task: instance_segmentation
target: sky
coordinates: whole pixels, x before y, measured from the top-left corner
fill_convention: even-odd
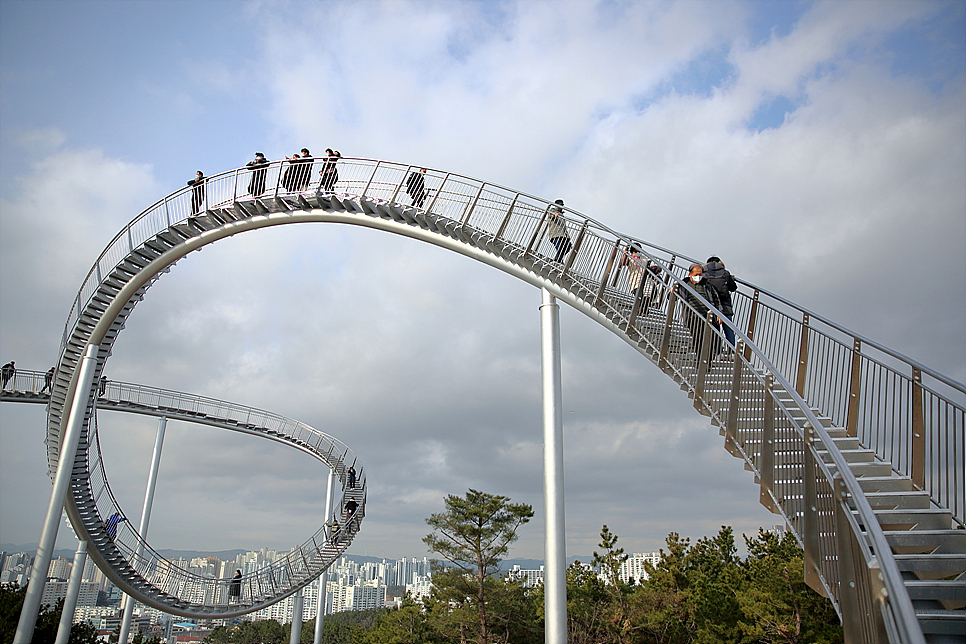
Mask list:
[[[718,254],[735,274],[962,382],[966,379],[966,13],[965,2],[559,1],[83,2],[0,0],[0,360],[41,372],[54,363],[72,300],[96,257],[129,220],[194,177],[239,168],[261,150],[273,161],[304,148],[433,167],[565,203],[611,228],[695,258]],[[350,553],[391,558],[425,555],[426,517],[443,509],[443,496],[476,489],[533,505],[535,512],[509,556],[543,558],[543,521],[539,290],[460,255],[392,234],[333,224],[298,224],[234,236],[186,257],[153,286],[131,316],[106,366],[107,377],[239,402],[298,419],[341,439],[357,453],[369,476],[367,517]],[[754,477],[723,449],[723,440],[674,383],[619,338],[573,309],[560,307],[567,555],[592,554],[605,523],[628,552],[656,552],[671,531],[696,539],[727,525],[750,535],[781,521],[759,505]],[[322,523],[326,469],[303,453],[233,432],[169,422],[148,541],[156,548],[208,551],[291,547],[306,540]],[[3,403],[0,407],[0,544],[36,544],[49,498],[43,406]],[[111,486],[128,517],[139,517],[157,425],[153,419],[102,411],[98,423]],[[57,547],[75,548],[70,529],[62,528]]]

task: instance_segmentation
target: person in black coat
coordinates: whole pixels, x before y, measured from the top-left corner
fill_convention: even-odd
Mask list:
[[[682,300],[682,316],[692,338],[692,347],[696,355],[700,358],[705,328],[705,323],[709,310],[709,303],[720,310],[720,300],[716,291],[704,278],[702,264],[695,263],[690,266],[687,285],[697,292],[697,296],[686,288],[677,289],[679,296]],[[717,354],[718,338],[716,330],[720,325],[720,317],[711,323],[716,327],[712,332],[712,343],[709,355],[713,357]],[[691,306],[684,306],[685,302]]]
[[[202,171],[196,171],[196,178],[186,183],[188,186],[193,188],[192,193],[191,210],[192,214],[199,213],[203,206],[205,198],[205,178]]]
[[[735,319],[731,293],[737,291],[737,284],[731,273],[727,271],[721,259],[716,256],[710,256],[704,268],[704,280],[712,286],[718,294],[721,304],[719,308],[731,322]],[[735,347],[735,338],[733,329],[725,324],[724,329],[725,336],[731,347]]]
[[[412,200],[412,204],[419,208],[422,208],[426,198],[425,181],[426,168],[422,168],[417,172],[411,172],[406,181],[406,190]]]
[[[256,152],[255,159],[245,165],[252,170],[248,191],[253,196],[257,196],[261,194],[265,191],[265,186],[267,173],[267,169],[269,162],[262,152]]]

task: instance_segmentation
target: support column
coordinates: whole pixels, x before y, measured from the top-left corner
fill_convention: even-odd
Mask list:
[[[70,482],[75,455],[84,424],[90,392],[94,378],[99,347],[95,345],[88,345],[80,364],[69,414],[60,443],[58,465],[37,552],[33,562],[27,590],[13,644],[28,644],[32,641],[54,546]]]
[[[57,634],[54,644],[68,644],[81,582],[83,577],[87,554],[87,541],[80,540],[75,554]]]
[[[290,640],[290,644],[300,644],[303,616],[303,603],[304,605],[303,591],[300,590],[295,593],[293,600],[293,610]]]
[[[316,618],[314,636],[314,644],[321,644],[322,640],[326,592],[326,586],[328,579],[328,569],[319,576],[319,590],[317,598],[317,603]],[[330,469],[328,476],[327,489],[325,504],[325,522],[329,521],[334,484],[334,472]]]
[[[544,417],[544,497],[546,518],[545,525],[545,644],[566,644],[568,637],[566,599],[566,556],[563,466],[563,438],[558,306],[554,297],[548,290],[542,288],[542,303],[541,308],[543,405]]]
[[[140,537],[135,550],[134,561],[137,562],[143,551],[143,544],[146,539],[157,481],[161,454],[166,426],[167,417],[161,417],[157,434],[149,475],[138,533]],[[127,643],[135,601],[129,596],[124,597],[125,604],[119,631],[118,642],[122,644]]]

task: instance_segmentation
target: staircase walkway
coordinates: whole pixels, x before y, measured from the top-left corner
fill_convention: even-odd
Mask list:
[[[961,642],[966,633],[966,548],[964,540],[964,439],[966,386],[745,281],[736,295],[734,323],[724,320],[739,340],[729,353],[713,307],[706,319],[682,297],[691,289],[682,281],[693,259],[615,231],[570,209],[559,216],[573,246],[559,263],[549,239],[554,207],[545,200],[451,173],[430,171],[424,177],[431,196],[417,208],[403,188],[413,166],[366,159],[341,159],[338,184],[327,193],[313,185],[303,192],[287,192],[279,186],[285,162],[270,165],[264,195],[247,195],[248,172],[243,168],[208,178],[202,211],[192,214],[190,188],[169,195],[135,218],[105,249],[82,286],[68,320],[48,416],[48,457],[51,474],[57,466],[60,436],[72,404],[78,363],[90,344],[98,349],[95,383],[119,330],[149,287],[181,257],[219,239],[258,228],[301,222],[325,222],[361,225],[418,239],[467,255],[549,291],[618,335],[675,381],[724,436],[724,447],[757,475],[763,505],[782,516],[804,546],[808,584],[832,599],[845,627],[847,642]],[[221,607],[155,586],[110,543],[95,543],[96,556],[131,579],[127,586],[182,614],[220,614]],[[100,528],[95,512],[103,471],[88,469],[89,433],[76,451],[69,515],[90,533]],[[645,287],[632,294],[627,253],[634,246],[655,272],[644,271]],[[282,580],[265,580],[258,596],[290,591],[300,573],[287,571]],[[92,384],[86,394],[88,418],[97,395]],[[182,573],[165,570],[172,580]]]

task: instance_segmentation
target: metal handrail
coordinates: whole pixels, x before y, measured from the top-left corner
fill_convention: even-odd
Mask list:
[[[279,162],[268,168],[269,192],[239,199],[244,168],[210,178],[205,213],[224,208],[246,216],[306,208],[350,209],[361,216],[380,217],[378,205],[384,203],[397,221],[461,239],[466,243],[524,266],[572,296],[571,302],[586,304],[597,319],[635,345],[691,390],[699,407],[724,428],[733,415],[708,402],[702,387],[711,362],[706,341],[701,356],[682,353],[671,339],[688,331],[673,316],[678,301],[670,286],[690,290],[682,281],[691,259],[646,242],[618,234],[596,221],[565,207],[563,227],[576,238],[558,265],[548,244],[547,200],[450,173],[427,171],[425,187],[433,192],[428,210],[396,201],[411,166],[368,159],[341,159],[338,189],[309,201],[312,189],[288,197],[278,189]],[[804,496],[815,500],[813,509],[793,511],[782,506],[786,498],[768,500],[792,522],[820,522],[842,513],[818,497],[830,498],[839,485],[850,498],[869,533],[841,537],[843,544],[829,543],[828,535],[855,532],[846,521],[802,538],[824,585],[841,605],[837,576],[849,567],[829,568],[840,546],[879,554],[882,582],[864,580],[866,600],[876,583],[884,583],[891,596],[908,597],[896,583],[895,564],[870,507],[842,456],[810,407],[817,404],[852,435],[865,436],[880,403],[874,387],[892,387],[881,396],[893,400],[900,395],[912,418],[893,419],[899,430],[891,445],[870,433],[877,455],[896,453],[896,458],[883,458],[929,491],[935,503],[952,509],[954,519],[962,525],[961,453],[956,450],[956,428],[963,425],[963,404],[922,384],[923,374],[962,395],[962,386],[891,351],[884,354],[912,369],[910,377],[864,353],[863,347],[879,348],[833,324],[821,331],[811,325],[824,319],[756,287],[753,296],[738,292],[733,323],[711,307],[742,343],[735,364],[736,383],[742,366],[759,381],[767,372],[792,400],[784,402],[786,424],[796,432],[804,464],[821,474],[818,493],[815,481],[806,476]],[[108,279],[137,247],[172,227],[188,226],[193,215],[188,206],[190,189],[181,189],[138,216],[104,250],[75,299],[64,342],[102,279]],[[642,297],[629,295],[627,271],[614,261],[633,244],[658,268],[658,275],[644,274],[659,293],[655,306],[668,309],[664,321],[639,312]],[[878,598],[884,610],[882,622],[899,631],[909,628],[907,606]],[[729,427],[728,447],[756,468],[755,457]],[[834,477],[812,446],[813,440],[824,446],[838,471]],[[929,464],[945,466],[946,479],[937,478],[924,459],[925,453],[940,455]],[[816,361],[826,362],[827,354],[834,354],[834,371],[808,369]],[[708,338],[722,333],[705,322],[702,333]],[[851,338],[851,348],[831,333]],[[788,404],[795,406],[798,418],[789,417]],[[909,456],[902,449],[907,439],[913,446]]]
[[[160,591],[200,608],[206,606],[220,614],[242,613],[272,604],[297,591],[336,560],[352,541],[364,518],[367,475],[363,467],[357,466],[356,486],[351,493],[345,487],[346,469],[342,464],[347,461],[358,463],[358,456],[341,441],[304,423],[270,412],[239,404],[172,390],[115,381],[109,381],[104,395],[97,398],[97,408],[155,416],[211,425],[262,436],[288,444],[286,437],[300,440],[305,445],[292,445],[326,462],[343,484],[344,492],[339,507],[351,496],[363,498],[348,530],[341,531],[337,543],[330,537],[328,527],[339,517],[338,509],[304,542],[281,557],[241,579],[250,605],[229,606],[227,591],[231,578],[212,579],[181,568],[166,559],[151,547],[128,521],[119,524],[114,538],[110,540],[119,555],[123,556],[131,568]],[[108,481],[101,453],[95,413],[92,445],[88,453],[88,483],[96,514],[100,521],[116,512],[122,512]],[[34,390],[3,391],[2,401],[45,402],[48,398],[39,394],[45,373],[25,370],[16,374]],[[252,589],[266,585],[269,578],[277,590],[271,594],[255,593]],[[311,567],[305,568],[305,552],[313,553]],[[107,532],[95,531],[94,538],[104,540]],[[232,425],[244,417],[247,427]]]

